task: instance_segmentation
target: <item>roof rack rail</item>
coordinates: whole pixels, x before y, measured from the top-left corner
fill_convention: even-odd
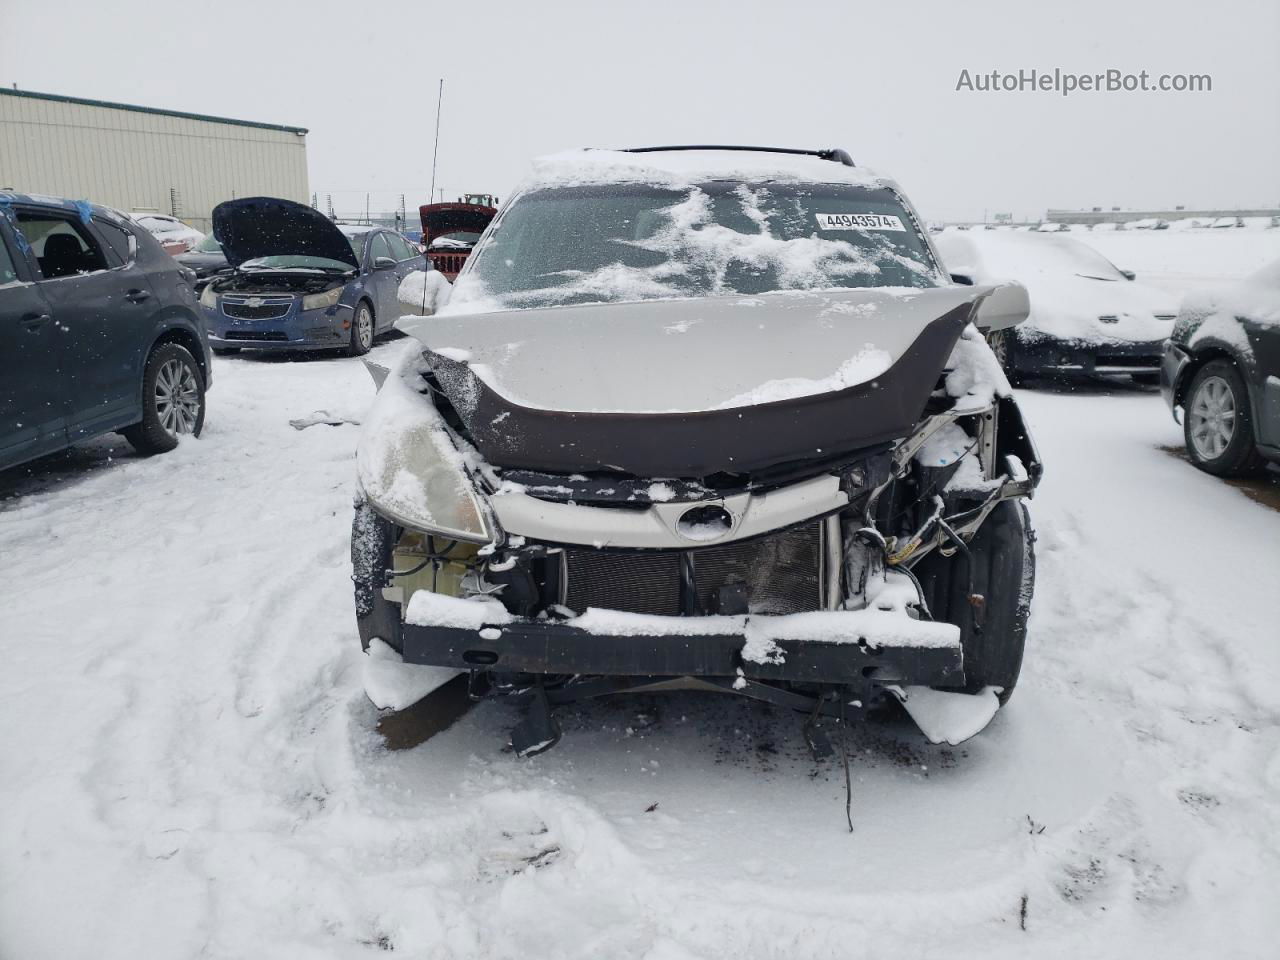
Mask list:
[[[652,152],[713,150],[732,151],[762,152],[813,156],[852,167],[856,165],[851,157],[844,149],[832,148],[816,150],[745,145],[721,145],[671,145],[623,148],[621,152],[647,153]]]

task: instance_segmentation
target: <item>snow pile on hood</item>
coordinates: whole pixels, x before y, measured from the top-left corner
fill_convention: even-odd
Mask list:
[[[440,311],[449,303],[453,289],[452,285],[442,273],[434,269],[427,271],[412,271],[400,283],[397,296],[401,305],[411,309],[414,314],[429,316]]]
[[[587,149],[566,151],[540,157],[533,162],[531,174],[519,190],[544,187],[627,182],[639,182],[663,185],[684,186],[711,179],[762,179],[853,184],[874,187],[888,185],[890,181],[865,167],[854,167],[813,156],[751,151],[699,150],[638,153],[611,150]]]
[[[868,343],[863,349],[842,363],[834,373],[823,379],[789,378],[771,380],[719,404],[721,409],[781,401],[843,390],[869,381],[882,374],[892,366],[894,358],[887,350],[879,349]]]

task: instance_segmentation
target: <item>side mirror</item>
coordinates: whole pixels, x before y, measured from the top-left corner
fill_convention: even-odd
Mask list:
[[[377,270],[389,268],[393,268],[397,265],[397,261],[392,258],[383,256],[384,257],[376,257],[373,264],[374,269]]]
[[[1118,271],[1124,276],[1126,280],[1132,281],[1135,280],[1136,276],[1135,272],[1131,270],[1126,270],[1122,269]]]
[[[950,276],[951,281],[956,284],[970,286],[974,285],[974,281],[971,276],[963,274],[952,273]]]
[[[1027,319],[1030,309],[1029,297],[1025,287],[1015,282],[1005,282],[996,286],[979,303],[973,317],[974,324],[985,333],[1011,328]]]

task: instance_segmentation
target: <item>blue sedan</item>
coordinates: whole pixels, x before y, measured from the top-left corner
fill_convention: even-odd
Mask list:
[[[377,336],[391,328],[402,311],[397,296],[400,283],[410,272],[428,270],[426,258],[397,232],[373,226],[337,225],[309,206],[277,198],[248,198],[221,203],[213,212],[213,231],[234,271],[207,284],[200,298],[214,352],[227,353],[246,348],[273,350],[344,350],[353,355],[367,354]]]

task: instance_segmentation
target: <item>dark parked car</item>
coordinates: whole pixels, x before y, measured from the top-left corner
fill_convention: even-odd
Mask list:
[[[282,199],[257,197],[224,202],[213,210],[213,231],[233,271],[208,283],[200,296],[214,352],[232,352],[242,348],[294,350],[345,349],[353,355],[367,354],[378,334],[390,330],[402,311],[398,298],[399,283],[411,272],[427,270],[426,258],[401,235],[391,230],[365,225],[337,225],[312,207]]]
[[[231,271],[220,244],[212,234],[208,234],[189,251],[175,255],[174,260],[195,272],[196,277],[195,284],[196,293],[200,294],[205,286],[213,277]]]
[[[1280,260],[1228,288],[1186,298],[1165,349],[1161,373],[1161,391],[1176,416],[1181,408],[1187,451],[1194,465],[1221,477],[1259,472],[1268,460],[1280,463]]]
[[[191,284],[191,273],[173,261],[151,234],[120,213],[81,201],[64,201],[0,192],[0,468],[7,468],[100,434],[119,430],[142,453],[172,450],[180,434],[199,434],[203,424],[210,369],[205,332]]]

